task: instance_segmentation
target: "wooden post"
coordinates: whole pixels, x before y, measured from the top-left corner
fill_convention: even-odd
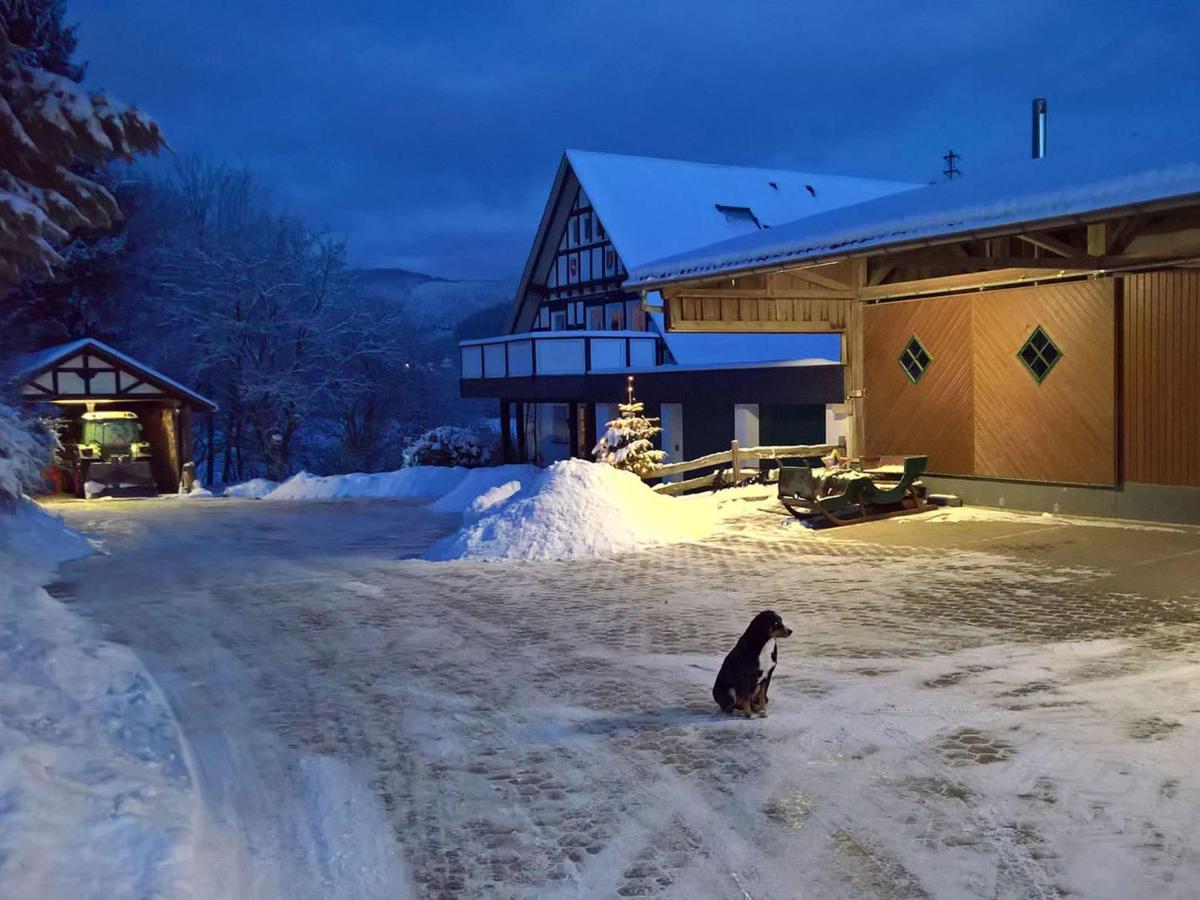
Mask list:
[[[740,455],[739,442],[735,439],[730,443],[731,461],[731,465],[733,476],[733,481],[736,485],[740,479]]]
[[[846,320],[845,392],[851,418],[847,444],[848,455],[852,458],[862,456],[865,451],[866,433],[864,398],[865,379],[864,374],[865,360],[863,326],[863,303],[857,295],[850,300]],[[867,282],[867,259],[852,260],[852,282],[856,290],[865,287]]]
[[[580,456],[579,447],[580,449],[579,421],[578,410],[579,406],[577,402],[571,401],[568,406],[569,458],[576,458]]]
[[[511,404],[508,400],[500,399],[500,418],[501,432],[500,437],[502,462],[507,463],[513,462],[512,455],[512,435]]]
[[[517,401],[516,406],[518,462],[527,462],[527,455],[526,412],[526,404],[522,401]]]
[[[208,450],[206,464],[206,484],[210,486],[213,484],[214,474],[215,449],[214,430],[214,421],[213,412],[207,413],[207,438]]]

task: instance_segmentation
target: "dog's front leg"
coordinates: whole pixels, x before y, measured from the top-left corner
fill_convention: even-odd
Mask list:
[[[766,687],[765,683],[760,683],[756,688],[753,698],[752,706],[754,711],[764,718],[767,714],[766,709],[767,704],[766,695]]]

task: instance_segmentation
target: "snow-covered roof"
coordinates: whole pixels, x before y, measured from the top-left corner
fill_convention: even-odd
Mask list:
[[[629,288],[882,249],[1011,231],[1021,226],[1042,227],[1098,220],[1119,212],[1183,205],[1200,201],[1200,147],[1177,162],[1148,164],[1144,159],[1056,158],[1031,159],[1005,169],[905,191],[814,215],[784,225],[670,255],[653,262],[630,264]]]
[[[917,187],[910,183],[796,171],[733,166],[575,150],[567,150],[566,157],[628,270],[661,258],[743,235],[754,234],[798,219]]]
[[[8,371],[8,380],[23,381],[31,379],[82,351],[94,351],[102,355],[106,355],[121,363],[149,381],[155,382],[188,400],[196,407],[214,412],[218,407],[216,403],[188,388],[161,372],[129,356],[101,341],[88,337],[36,351],[16,358]]]

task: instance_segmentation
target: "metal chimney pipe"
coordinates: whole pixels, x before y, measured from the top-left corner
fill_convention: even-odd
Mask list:
[[[1032,158],[1037,159],[1044,158],[1046,151],[1046,136],[1047,102],[1044,98],[1033,99],[1032,108]]]

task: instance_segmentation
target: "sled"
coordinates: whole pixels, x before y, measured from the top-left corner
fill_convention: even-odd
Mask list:
[[[918,480],[927,467],[927,456],[870,457],[860,461],[839,480],[838,493],[820,494],[820,480],[812,466],[784,467],[780,469],[778,498],[793,516],[802,520],[817,517],[833,527],[921,512],[927,508],[924,485]]]

